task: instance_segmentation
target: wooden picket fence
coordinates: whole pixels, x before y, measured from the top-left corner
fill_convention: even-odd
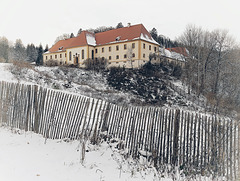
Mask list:
[[[128,149],[128,153],[136,159],[141,155],[145,156],[154,162],[154,165],[159,168],[163,168],[168,165],[177,166],[187,175],[196,174],[220,176],[227,178],[227,180],[236,180],[238,176],[238,166],[240,162],[239,156],[240,144],[239,145],[240,131],[238,122],[227,118],[218,117],[217,115],[208,115],[176,109],[166,109],[155,107],[144,107],[118,106],[105,101],[45,88],[39,86],[5,82],[0,82],[0,126],[5,125],[13,128],[17,128],[41,134],[45,137],[53,139],[79,139],[81,134],[87,135],[89,139],[103,135],[109,138],[113,138],[121,140],[124,147]]]

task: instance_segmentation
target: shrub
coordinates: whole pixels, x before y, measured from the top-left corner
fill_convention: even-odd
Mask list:
[[[84,61],[85,69],[90,70],[98,71],[105,70],[107,66],[108,60],[104,58],[96,58],[95,60],[91,59],[88,59]]]
[[[53,66],[58,66],[58,61],[56,60],[51,59],[51,60],[46,61],[45,65],[48,66],[52,67]]]
[[[26,73],[28,69],[35,70],[33,66],[28,62],[24,61],[13,61],[12,67],[11,65],[9,68],[10,72],[18,77],[17,78],[17,79],[21,78],[25,73],[26,75]]]

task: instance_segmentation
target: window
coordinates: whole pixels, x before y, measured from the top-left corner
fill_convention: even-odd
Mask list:
[[[127,56],[128,55],[124,54],[124,58],[127,58]]]
[[[111,52],[111,47],[109,47],[109,52]]]
[[[51,54],[50,59],[52,59],[52,55]]]
[[[135,53],[133,53],[132,55],[133,59],[135,57]]]
[[[47,61],[47,57],[46,55],[46,59]]]
[[[84,59],[84,50],[82,50],[82,59]]]
[[[143,58],[145,58],[145,54],[143,54]]]
[[[102,61],[104,61],[104,57],[102,57]]]
[[[151,45],[149,45],[149,50],[151,50]]]
[[[127,44],[124,44],[124,50],[128,49],[127,48]]]
[[[65,52],[65,56],[66,58],[66,54]]]
[[[62,54],[60,54],[60,58],[62,58]]]
[[[57,55],[55,55],[55,59],[57,59]]]
[[[119,59],[119,55],[118,56],[117,54],[116,59]]]
[[[95,53],[98,53],[98,49],[95,49]]]
[[[143,49],[145,49],[145,43],[143,43]]]
[[[117,45],[116,48],[117,52],[119,49],[119,45]]]
[[[72,57],[71,59],[72,54],[73,53],[69,52],[69,61],[71,61]]]
[[[109,56],[109,60],[111,60],[111,56]]]
[[[154,51],[156,52],[157,51],[157,47],[154,47]]]
[[[132,47],[134,50],[135,46],[135,43],[132,43]]]
[[[104,52],[104,48],[102,48],[102,54]]]

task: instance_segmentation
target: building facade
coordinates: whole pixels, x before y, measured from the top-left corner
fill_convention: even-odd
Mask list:
[[[46,65],[49,61],[53,61],[60,65],[76,65],[80,67],[84,67],[84,62],[88,59],[105,59],[108,63],[108,67],[117,66],[129,68],[139,68],[149,60],[149,55],[155,53],[159,53],[159,44],[152,38],[150,34],[142,24],[130,26],[98,33],[94,34],[87,31],[83,31],[76,37],[71,38],[64,40],[59,41],[48,50],[50,51],[43,53],[43,60]]]

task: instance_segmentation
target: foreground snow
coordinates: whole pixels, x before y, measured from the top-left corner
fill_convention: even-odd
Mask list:
[[[45,140],[42,136],[30,132],[26,133],[19,130],[15,131],[0,127],[0,168],[1,172],[0,176],[0,180],[13,181],[17,180],[20,181],[70,181],[81,180],[94,181],[98,180],[102,181],[129,180],[144,180],[148,181],[159,180],[170,181],[171,179],[155,177],[156,171],[152,168],[145,168],[136,166],[135,162],[134,162],[129,159],[125,160],[116,149],[106,143],[103,143],[99,146],[94,146],[90,144],[86,144],[86,153],[85,160],[83,164],[80,163],[80,156],[79,141],[74,141],[66,142],[59,140],[47,140],[47,144],[44,144]]]

